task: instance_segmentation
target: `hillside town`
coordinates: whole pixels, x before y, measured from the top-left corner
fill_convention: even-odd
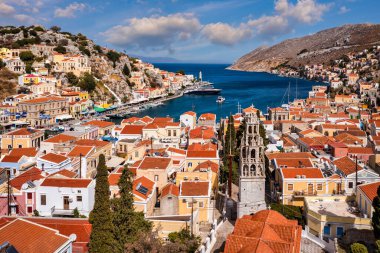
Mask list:
[[[139,107],[140,103],[155,103],[179,94],[187,86],[194,85],[194,76],[162,70],[135,58],[124,70],[131,88],[122,98],[114,83],[107,83],[90,74],[102,69],[101,64],[111,64],[104,55],[98,57],[99,66],[93,67],[87,54],[57,52],[57,47],[44,44],[33,44],[18,48],[0,48],[1,69],[17,74],[16,94],[6,96],[0,105],[1,138],[0,143],[0,243],[0,250],[16,248],[18,252],[38,252],[42,238],[50,238],[44,242],[48,252],[90,252],[94,225],[92,217],[97,211],[100,177],[106,176],[106,194],[108,202],[123,198],[125,173],[130,173],[132,182],[133,212],[139,212],[145,221],[149,221],[161,243],[170,243],[174,235],[191,230],[189,238],[197,238],[196,249],[182,252],[284,252],[288,253],[340,252],[348,249],[357,242],[363,242],[367,248],[374,248],[380,233],[375,217],[380,216],[380,125],[379,88],[377,71],[380,46],[335,61],[329,68],[322,65],[305,66],[304,76],[321,81],[320,85],[313,85],[306,99],[298,98],[288,104],[262,111],[253,106],[239,107],[236,113],[219,121],[214,113],[181,112],[180,118],[127,115],[118,121],[110,119],[108,112]],[[93,84],[108,91],[109,98],[95,92],[96,88],[87,89]],[[117,73],[102,78],[119,78]],[[293,75],[288,70],[276,74]],[[40,235],[24,237],[25,233]],[[31,59],[42,58],[31,64]]]

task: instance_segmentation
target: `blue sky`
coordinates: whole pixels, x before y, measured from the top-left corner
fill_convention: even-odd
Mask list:
[[[0,0],[0,25],[23,25],[40,24],[46,27],[57,25],[64,31],[75,33],[83,33],[100,45],[124,51],[129,54],[153,57],[171,57],[187,62],[231,63],[239,57],[262,45],[270,45],[285,39],[306,35],[328,28],[350,23],[380,23],[380,16],[377,12],[380,8],[380,1],[376,0],[236,0],[215,1],[187,0],[82,0],[71,1],[66,0]]]

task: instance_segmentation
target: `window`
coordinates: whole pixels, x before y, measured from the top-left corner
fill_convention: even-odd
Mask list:
[[[168,130],[168,136],[171,136],[171,130]]]
[[[154,181],[157,181],[155,182],[159,181],[159,176],[157,175],[154,176]]]
[[[22,147],[21,143],[19,146],[18,144],[18,148],[22,148]]]
[[[200,201],[202,202],[199,202],[199,208],[203,208],[204,206],[204,202]]]
[[[322,183],[318,183],[317,186],[317,190],[320,191],[322,190]]]
[[[138,157],[139,156],[139,152],[137,151],[135,151],[135,157]]]
[[[189,162],[188,165],[188,167],[192,167],[192,162]]]
[[[192,206],[192,202],[187,202],[187,208],[191,208]]]
[[[348,188],[352,189],[353,187],[353,182],[349,182],[348,187]]]
[[[293,184],[288,184],[288,191],[293,191]]]
[[[173,130],[173,136],[176,137],[176,130]]]
[[[342,227],[337,227],[336,230],[336,236],[338,237],[342,237],[344,233],[344,228]]]
[[[77,201],[78,202],[82,202],[82,197],[83,196],[79,195],[76,197]]]
[[[172,197],[169,197],[166,199],[171,200],[172,200]]]
[[[326,235],[330,235],[330,226],[329,225],[325,225],[324,227],[323,234]]]
[[[27,193],[27,199],[30,200],[32,199],[32,193]]]
[[[46,205],[46,195],[40,195],[40,201],[41,205]]]
[[[27,209],[27,213],[32,213],[33,211],[33,210],[32,206],[28,206]]]

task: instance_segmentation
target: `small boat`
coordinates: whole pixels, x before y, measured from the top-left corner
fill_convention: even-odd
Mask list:
[[[215,101],[218,103],[223,103],[225,100],[225,98],[221,96],[218,96],[217,100]]]

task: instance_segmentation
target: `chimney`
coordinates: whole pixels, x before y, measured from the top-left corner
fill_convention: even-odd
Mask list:
[[[42,163],[41,166],[41,170],[44,171],[44,163]]]

